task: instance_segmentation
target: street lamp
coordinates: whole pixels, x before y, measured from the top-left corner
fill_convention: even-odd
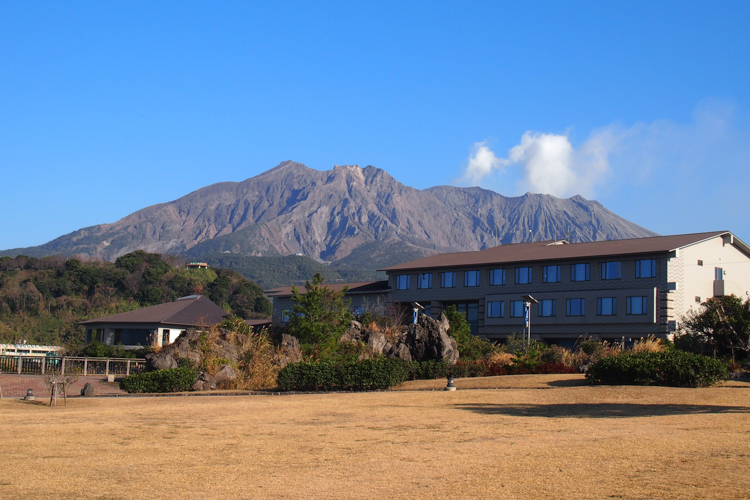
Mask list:
[[[524,336],[527,340],[527,347],[530,346],[530,307],[531,303],[537,304],[540,302],[535,299],[530,295],[522,295],[521,297],[524,302]]]

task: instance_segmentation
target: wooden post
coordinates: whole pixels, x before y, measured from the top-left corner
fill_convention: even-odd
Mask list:
[[[130,368],[130,359],[127,360],[126,371],[126,376],[129,376]]]
[[[87,364],[88,358],[84,358],[84,365],[83,376],[87,376]]]
[[[62,358],[61,369],[61,374],[65,375],[64,374],[65,372],[65,364],[66,358],[64,357]]]
[[[42,357],[41,360],[41,374],[44,375],[45,373],[46,357]]]
[[[22,366],[23,362],[22,360],[22,356],[19,355],[18,357],[17,366],[17,373],[20,375],[22,372]]]
[[[107,377],[109,376],[109,372],[110,360],[108,357],[106,361],[105,372],[105,376]]]

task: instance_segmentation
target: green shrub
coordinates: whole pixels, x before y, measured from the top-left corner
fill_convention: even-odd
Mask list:
[[[283,391],[320,391],[343,390],[361,391],[366,390],[385,389],[398,384],[407,379],[408,373],[408,364],[401,360],[380,357],[359,361],[344,361],[328,360],[313,362],[304,362],[289,364],[280,371],[277,379],[278,387]]]
[[[481,339],[471,333],[470,325],[466,318],[465,314],[458,311],[456,305],[451,305],[445,312],[446,317],[451,325],[447,333],[456,340],[458,350],[462,359],[470,361],[479,360],[488,355],[499,350],[497,346],[492,342]]]
[[[123,379],[120,383],[120,389],[127,391],[129,393],[149,393],[180,392],[189,390],[195,382],[197,378],[197,372],[191,368],[179,368],[159,370],[138,374],[131,375]]]
[[[704,356],[676,350],[662,352],[645,352],[625,353],[615,356],[604,357],[589,367],[586,377],[593,383],[616,385],[658,385],[680,387],[706,387],[728,378],[728,370],[726,365],[720,361]]]

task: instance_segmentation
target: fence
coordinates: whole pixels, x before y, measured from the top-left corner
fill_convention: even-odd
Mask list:
[[[44,374],[50,371],[55,371],[59,370],[63,373],[73,373],[84,376],[100,375],[104,376],[115,375],[122,375],[126,376],[145,371],[145,360],[141,359],[115,358],[58,357],[36,356],[12,356],[2,355],[0,359],[0,373],[29,374]]]

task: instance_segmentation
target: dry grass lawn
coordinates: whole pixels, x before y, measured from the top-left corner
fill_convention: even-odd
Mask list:
[[[0,498],[182,499],[225,498],[672,498],[750,498],[750,383],[736,383],[709,389],[580,386],[580,376],[521,376],[457,382],[459,392],[397,391],[371,393],[267,396],[74,399],[65,407],[52,408],[16,400],[0,400],[0,420],[3,430],[0,476]],[[499,389],[468,390],[473,384]],[[430,386],[416,381],[411,388]]]

